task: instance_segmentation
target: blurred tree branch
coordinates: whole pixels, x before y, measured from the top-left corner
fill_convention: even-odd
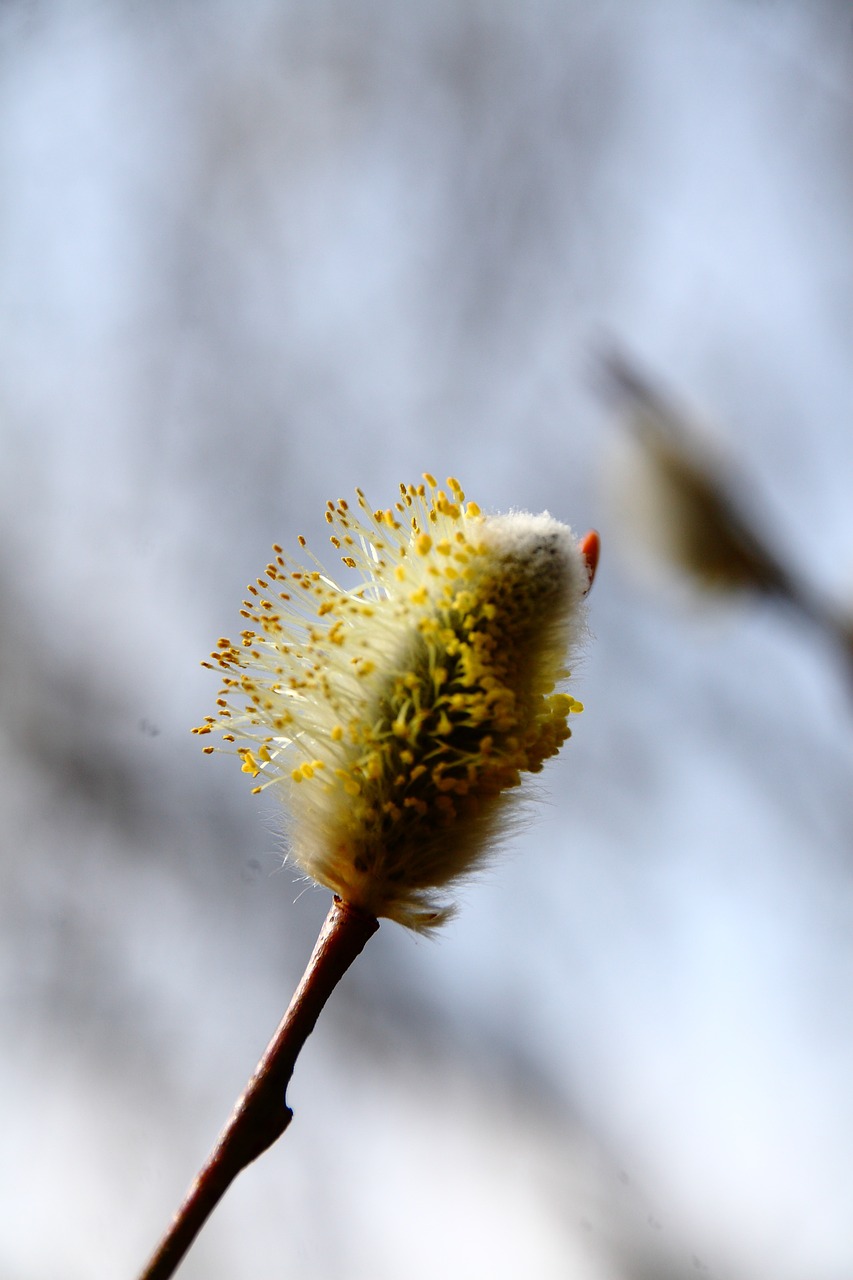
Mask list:
[[[603,351],[599,363],[602,387],[642,452],[646,472],[652,486],[657,539],[673,562],[703,591],[751,594],[786,606],[818,630],[841,653],[853,688],[853,616],[826,599],[811,581],[794,571],[776,551],[739,494],[750,492],[747,478],[736,472],[730,461],[724,466],[703,448],[686,416],[622,353],[614,349]]]

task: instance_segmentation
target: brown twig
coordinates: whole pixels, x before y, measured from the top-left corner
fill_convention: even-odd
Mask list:
[[[138,1280],[170,1280],[203,1225],[237,1174],[267,1149],[283,1134],[293,1116],[284,1096],[299,1053],[332,991],[380,924],[374,917],[335,898],[304,974],[284,1016],[226,1126],[143,1272]]]

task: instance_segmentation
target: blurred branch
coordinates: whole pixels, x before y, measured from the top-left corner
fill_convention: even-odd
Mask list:
[[[614,402],[643,452],[656,492],[655,514],[673,561],[701,588],[730,593],[746,592],[787,605],[812,625],[840,651],[853,680],[853,616],[838,609],[781,560],[737,495],[748,490],[745,481],[724,469],[702,449],[686,416],[623,355],[612,349],[602,353],[599,364],[604,393]]]

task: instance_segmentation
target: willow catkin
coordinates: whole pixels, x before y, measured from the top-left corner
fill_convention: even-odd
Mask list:
[[[224,674],[217,709],[195,732],[220,731],[260,790],[278,791],[289,815],[292,858],[307,875],[359,908],[421,930],[441,924],[454,910],[440,890],[476,867],[498,836],[509,793],[527,772],[536,773],[570,735],[569,717],[583,708],[562,686],[569,675],[566,658],[581,636],[590,567],[569,528],[543,513],[484,516],[452,477],[444,491],[428,474],[421,485],[402,485],[394,507],[374,511],[357,490],[357,513],[343,500],[328,504],[326,517],[343,564],[361,577],[357,586],[340,586],[314,557],[310,568],[291,561],[279,547],[244,603],[245,628],[238,641],[220,639],[211,663]]]

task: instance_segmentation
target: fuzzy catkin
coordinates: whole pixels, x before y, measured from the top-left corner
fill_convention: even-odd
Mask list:
[[[328,504],[326,516],[343,563],[362,578],[354,588],[338,585],[317,560],[310,569],[291,562],[279,548],[243,606],[248,624],[237,643],[223,638],[212,657],[224,676],[217,711],[196,732],[220,730],[260,789],[278,790],[289,814],[293,859],[308,876],[363,910],[421,930],[435,927],[451,915],[454,906],[438,891],[476,867],[497,835],[508,797],[525,772],[537,772],[570,735],[568,720],[582,705],[558,687],[568,676],[566,657],[581,635],[589,570],[569,528],[546,515],[483,516],[452,478],[444,491],[427,475],[421,485],[402,485],[394,508],[373,511],[359,490],[357,515],[344,500]]]

